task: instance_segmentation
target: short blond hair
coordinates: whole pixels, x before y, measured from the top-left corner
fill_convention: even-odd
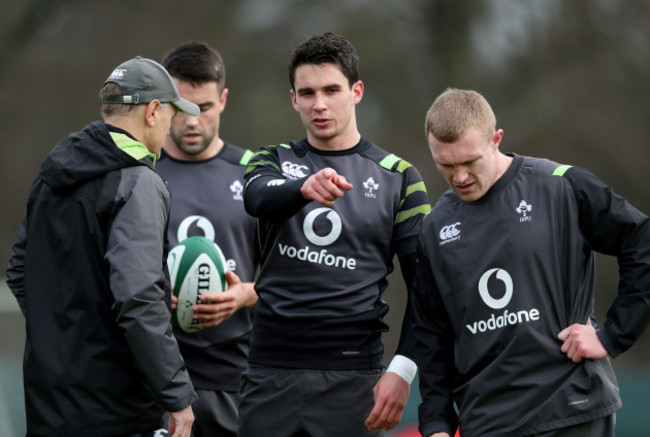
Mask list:
[[[490,141],[496,129],[496,118],[487,100],[480,94],[474,91],[449,88],[436,98],[426,115],[425,134],[428,138],[430,133],[439,141],[445,143],[453,143],[465,135],[470,128],[474,128],[485,135],[487,140]]]

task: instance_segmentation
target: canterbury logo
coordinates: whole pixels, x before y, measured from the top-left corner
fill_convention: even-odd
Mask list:
[[[456,222],[456,223],[442,227],[439,233],[440,241],[441,239],[440,245],[449,243],[450,242],[458,240],[460,237],[461,232],[458,228],[461,224],[461,222]]]
[[[123,78],[125,73],[127,70],[126,69],[116,68],[111,74],[109,78],[110,79],[121,79]]]
[[[292,163],[288,161],[284,161],[282,165],[283,174],[287,177],[293,179],[297,179],[302,178],[307,176],[308,173],[304,172],[309,170],[308,166]]]

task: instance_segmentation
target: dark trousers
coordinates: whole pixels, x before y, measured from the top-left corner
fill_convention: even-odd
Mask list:
[[[383,373],[383,369],[369,370],[293,370],[266,368],[250,368],[242,374],[239,409],[240,418],[239,427],[239,437],[382,437],[386,435],[384,430],[370,431],[365,427],[364,422],[374,406],[373,388]]]
[[[193,426],[192,437],[237,437],[238,409],[238,392],[215,391],[196,389],[198,400],[193,403],[192,407],[195,417],[195,421]]]

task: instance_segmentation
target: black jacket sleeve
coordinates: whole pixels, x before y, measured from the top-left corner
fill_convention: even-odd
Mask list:
[[[399,339],[398,347],[396,353],[404,356],[414,361],[416,360],[416,354],[415,339],[413,335],[412,328],[413,323],[412,292],[413,283],[415,272],[415,267],[417,259],[417,254],[413,253],[399,258],[401,273],[408,292],[407,302]]]
[[[598,332],[599,338],[611,356],[615,357],[626,350],[639,338],[650,321],[650,219],[620,196],[595,176],[586,170],[573,166],[563,175],[571,184],[575,192],[579,213],[580,228],[587,243],[593,250],[617,257],[620,277],[617,296],[607,312],[605,323]]]
[[[6,271],[7,279],[7,284],[13,293],[24,316],[26,316],[25,289],[24,278],[24,263],[26,244],[26,235],[25,220],[23,220],[15,243],[12,249],[11,257]]]
[[[446,432],[452,436],[457,428],[458,420],[453,404],[452,391],[457,378],[457,373],[454,363],[454,330],[442,300],[439,295],[425,250],[419,241],[418,248],[418,260],[415,271],[415,280],[412,295],[413,299],[412,310],[414,321],[413,329],[417,350],[416,362],[420,372],[419,387],[422,398],[418,411],[419,417],[419,429],[423,436],[427,436],[435,432]]]
[[[310,202],[310,200],[305,199],[300,190],[305,179],[291,180],[268,174],[264,174],[252,178],[247,182],[244,193],[244,203],[246,211],[251,215],[272,222],[278,222],[286,219],[292,216]]]
[[[138,168],[133,167],[125,170],[117,192],[117,199],[124,199],[110,227],[105,258],[110,265],[109,280],[114,301],[112,309],[116,322],[122,329],[134,361],[140,369],[147,369],[143,374],[153,392],[167,411],[173,412],[183,410],[195,400],[194,389],[173,333],[167,306],[168,281],[163,260],[164,235],[167,224],[170,198],[160,176],[151,171],[142,171]]]

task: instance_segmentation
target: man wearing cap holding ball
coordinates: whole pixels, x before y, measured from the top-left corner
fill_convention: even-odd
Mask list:
[[[101,90],[103,121],[97,121],[63,139],[47,156],[31,189],[26,214],[13,249],[7,272],[7,281],[26,319],[27,337],[23,369],[28,436],[144,436],[165,435],[159,428],[163,411],[170,411],[170,432],[179,437],[189,436],[194,417],[190,406],[195,393],[171,330],[169,309],[169,283],[166,273],[164,243],[169,211],[170,196],[163,180],[153,169],[177,110],[197,115],[200,108],[181,97],[169,74],[161,65],[148,59],[138,57],[120,64],[105,81]]]

